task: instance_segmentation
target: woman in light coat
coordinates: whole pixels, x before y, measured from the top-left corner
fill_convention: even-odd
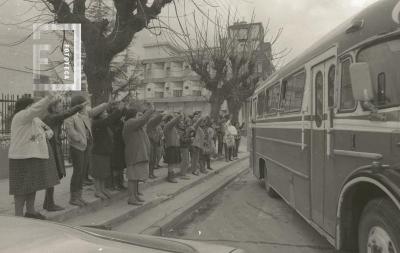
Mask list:
[[[52,130],[39,119],[46,116],[48,107],[55,95],[51,94],[36,103],[30,98],[23,98],[17,101],[15,107],[15,112],[11,126],[11,142],[9,152],[9,189],[10,195],[14,195],[15,216],[24,216],[24,208],[26,205],[26,210],[25,217],[40,219],[45,219],[44,216],[35,210],[34,204],[37,191],[52,187],[59,183],[54,156],[49,141],[53,135]]]
[[[224,142],[225,156],[226,162],[229,162],[233,160],[232,158],[234,150],[235,144],[235,136],[237,135],[237,131],[235,127],[232,125],[230,120],[228,120],[225,125],[224,134],[225,132],[224,138]],[[228,117],[225,117],[228,119],[229,115]]]

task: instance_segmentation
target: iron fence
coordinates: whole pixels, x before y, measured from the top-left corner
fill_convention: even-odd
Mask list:
[[[62,149],[64,156],[64,160],[68,161],[72,160],[70,158],[70,152],[66,128],[64,123],[62,126],[61,137],[62,145]],[[69,99],[65,99],[64,101],[63,99],[63,104],[64,110],[68,110],[70,107],[70,101]]]
[[[15,107],[15,104],[18,99],[22,97],[30,97],[30,95],[29,94],[25,95],[5,94],[1,94],[0,99],[0,134],[3,135],[9,135],[11,132],[11,123]]]

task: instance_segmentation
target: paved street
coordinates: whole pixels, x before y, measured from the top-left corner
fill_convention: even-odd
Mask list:
[[[218,244],[222,244],[239,247],[245,250],[249,253],[263,252],[274,253],[290,253],[294,252],[303,253],[337,252],[329,245],[327,241],[316,232],[298,215],[285,203],[281,200],[271,199],[266,193],[257,180],[253,176],[251,171],[230,185],[203,208],[190,218],[187,223],[180,226],[171,231],[167,236],[183,239],[195,240]]]

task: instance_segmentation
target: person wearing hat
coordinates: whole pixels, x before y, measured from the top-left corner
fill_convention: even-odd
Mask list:
[[[10,195],[14,195],[15,216],[23,216],[24,208],[26,205],[26,210],[25,217],[40,219],[46,219],[43,215],[36,211],[34,203],[37,191],[52,187],[59,183],[59,179],[56,170],[56,165],[51,145],[48,140],[52,138],[53,134],[52,130],[39,119],[46,116],[48,107],[55,97],[55,93],[50,93],[46,97],[34,104],[34,100],[28,97],[23,97],[16,102],[14,114],[11,125],[11,140],[8,157],[9,157],[9,189]]]
[[[84,103],[77,105],[73,107],[68,110],[64,111],[63,104],[61,99],[52,102],[48,107],[48,115],[42,121],[49,126],[52,130],[54,134],[52,138],[49,141],[53,151],[56,164],[56,169],[59,179],[61,179],[66,176],[66,173],[64,161],[64,155],[62,151],[62,144],[61,137],[62,127],[64,120],[72,116],[83,109],[86,104]],[[54,197],[54,187],[49,187],[51,188],[46,189],[45,200],[44,198],[43,208],[48,211],[51,212],[64,210],[65,209],[55,204]]]
[[[141,205],[144,200],[140,197],[139,188],[139,181],[144,181],[148,179],[149,173],[149,164],[150,142],[147,134],[145,130],[145,126],[152,116],[154,112],[154,108],[153,104],[145,104],[136,102],[136,104],[130,105],[126,113],[126,120],[124,125],[123,134],[125,145],[125,159],[127,168],[128,188],[128,205]]]
[[[70,186],[70,199],[69,203],[72,205],[81,206],[88,204],[82,197],[82,191],[83,181],[85,177],[85,171],[90,165],[90,150],[93,140],[91,119],[93,115],[97,115],[104,111],[109,107],[108,103],[104,103],[94,108],[90,109],[86,106],[76,114],[65,121],[65,125],[67,132],[67,136],[70,147],[70,153],[72,161],[73,169]],[[82,104],[87,102],[87,99],[81,95],[76,95],[71,98],[71,107]]]

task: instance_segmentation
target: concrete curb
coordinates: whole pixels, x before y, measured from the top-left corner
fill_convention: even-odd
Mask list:
[[[132,209],[111,219],[104,221],[96,226],[111,228],[117,226],[130,219],[142,213],[163,203],[164,202],[176,197],[178,195],[218,174],[228,168],[238,163],[247,159],[249,156],[248,154],[228,164],[226,164],[219,169],[214,171],[209,172],[208,174],[200,178],[181,188],[173,194],[172,194],[167,197],[154,199],[145,203],[145,204]],[[62,222],[69,219],[72,219],[80,215],[83,215],[97,211],[104,207],[109,206],[116,202],[121,200],[127,197],[127,192],[125,191],[123,192],[118,192],[113,194],[111,200],[101,201],[103,200],[98,199],[87,206],[82,208],[77,207],[64,212],[55,216],[48,218],[53,221]],[[143,190],[155,185],[165,182],[165,178],[159,178],[155,180],[145,183],[142,187]]]
[[[236,160],[231,163],[225,165],[219,169],[215,171],[210,172],[205,176],[181,188],[173,194],[169,195],[168,197],[155,199],[148,202],[143,205],[133,209],[129,211],[110,220],[109,220],[97,225],[109,227],[111,228],[119,225],[132,218],[136,216],[169,200],[174,198],[178,195],[200,184],[230,167],[242,161],[246,160],[249,156],[247,155],[243,157]]]
[[[58,222],[62,222],[76,217],[80,215],[83,215],[97,211],[104,207],[109,206],[118,201],[127,197],[128,195],[127,191],[119,192],[115,191],[111,193],[112,198],[109,200],[103,200],[97,199],[90,201],[88,205],[84,207],[79,207],[75,206],[67,209],[63,211],[55,213],[50,213],[46,214],[47,219]],[[141,188],[143,190],[158,184],[162,183],[165,179],[160,177],[155,180],[149,181],[143,184]]]
[[[216,187],[212,188],[204,194],[191,201],[190,204],[181,209],[178,210],[159,221],[155,223],[140,233],[143,234],[157,236],[163,236],[173,227],[184,221],[184,218],[210,200],[224,188],[236,179],[249,172],[249,168],[244,168],[237,173],[225,179],[222,184]]]

